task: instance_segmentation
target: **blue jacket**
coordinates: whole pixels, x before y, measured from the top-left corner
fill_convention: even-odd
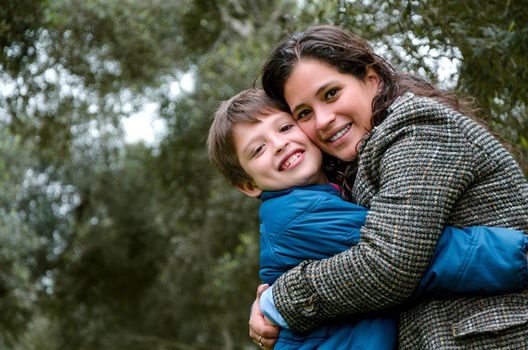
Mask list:
[[[346,250],[353,245],[360,244],[360,231],[365,222],[367,209],[341,199],[338,190],[328,184],[293,188],[281,191],[265,192],[261,195],[262,203],[260,210],[261,227],[260,250],[260,276],[264,283],[272,284],[283,273],[305,260],[318,260],[327,258]],[[521,289],[527,284],[528,274],[526,258],[526,239],[523,232],[500,228],[476,227],[461,229],[447,226],[439,239],[435,254],[415,293],[417,298],[422,295],[448,296],[454,293],[494,293]],[[274,349],[349,349],[353,348],[368,349],[390,349],[396,347],[396,318],[389,316],[340,320],[320,326],[308,334],[299,334],[287,329],[281,330],[279,339]]]

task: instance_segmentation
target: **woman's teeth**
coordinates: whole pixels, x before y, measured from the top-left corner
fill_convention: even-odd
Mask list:
[[[351,126],[352,125],[349,125],[334,135],[330,138],[329,137],[328,141],[333,142],[337,140],[341,137],[347,132],[350,130]]]

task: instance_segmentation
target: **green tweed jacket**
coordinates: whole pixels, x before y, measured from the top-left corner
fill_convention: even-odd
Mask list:
[[[353,201],[370,208],[359,245],[330,259],[303,263],[278,279],[274,286],[274,300],[277,307],[292,328],[302,331],[310,329],[329,318],[391,308],[406,303],[427,267],[442,229],[446,225],[465,227],[476,225],[508,227],[528,232],[528,182],[518,165],[505,148],[485,129],[470,119],[432,100],[407,93],[396,100],[390,108],[388,118],[374,129],[359,149],[359,167],[352,194]],[[427,300],[404,307],[400,317],[399,348],[407,349],[528,349],[528,290],[521,292],[495,296],[476,296],[437,300]]]

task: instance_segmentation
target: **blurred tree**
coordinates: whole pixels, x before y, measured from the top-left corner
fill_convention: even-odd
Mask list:
[[[459,61],[459,69],[453,73],[457,76],[456,89],[476,98],[477,106],[481,108],[481,116],[487,120],[497,132],[501,134],[513,144],[518,146],[521,153],[517,155],[526,170],[528,164],[528,123],[526,118],[528,97],[528,86],[519,82],[528,79],[528,7],[525,0],[513,0],[503,3],[471,1],[450,2],[431,0],[426,3],[409,1],[404,11],[405,26],[427,44],[414,50],[414,56],[426,54],[438,59],[447,53],[447,58]],[[435,64],[433,73],[438,75],[439,64]]]
[[[38,291],[36,280],[33,271],[36,267],[36,261],[33,254],[37,251],[42,244],[39,236],[27,223],[28,213],[19,209],[19,204],[26,193],[31,191],[31,173],[29,169],[32,159],[31,155],[20,143],[20,139],[3,130],[0,133],[0,266],[0,326],[2,333],[0,340],[0,348],[6,348],[15,341],[18,334],[30,319],[32,312],[32,305]]]

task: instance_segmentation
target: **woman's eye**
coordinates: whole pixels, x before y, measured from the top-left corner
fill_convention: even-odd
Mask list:
[[[336,96],[339,90],[336,88],[332,88],[326,92],[324,96],[325,100],[330,100]]]
[[[308,109],[307,109],[300,111],[296,116],[296,120],[299,120],[306,119],[309,115],[311,111]]]

